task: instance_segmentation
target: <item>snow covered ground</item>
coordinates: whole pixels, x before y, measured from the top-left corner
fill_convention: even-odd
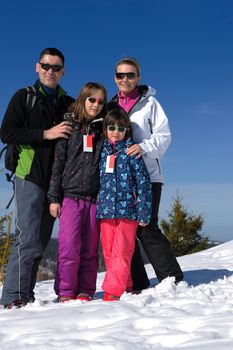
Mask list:
[[[101,285],[104,273],[98,275],[96,299],[88,303],[77,301],[61,304],[54,303],[55,295],[53,289],[53,281],[39,282],[36,287],[36,302],[21,309],[13,310],[0,309],[0,349],[21,350],[33,349],[98,350],[139,350],[146,349],[233,350],[233,240],[202,252],[178,258],[185,275],[185,281],[176,286],[171,277],[158,284],[151,267],[147,264],[147,270],[151,280],[151,288],[145,290],[139,295],[123,295],[120,301],[112,302],[102,302],[102,296]]]

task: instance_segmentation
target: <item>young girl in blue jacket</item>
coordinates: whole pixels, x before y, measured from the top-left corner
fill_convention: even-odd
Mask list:
[[[72,114],[70,115],[73,126],[73,131],[68,139],[61,138],[56,145],[55,152],[55,156],[48,195],[50,206],[50,212],[53,217],[59,217],[58,248],[58,260],[57,271],[55,281],[55,291],[58,296],[58,301],[61,302],[77,299],[86,301],[91,300],[95,292],[98,263],[99,229],[99,225],[96,219],[96,200],[99,188],[99,163],[103,140],[103,118],[106,113],[106,109],[107,97],[105,88],[100,84],[89,82],[82,89],[78,97],[72,106]]]
[[[143,226],[149,224],[151,213],[151,185],[149,176],[145,165],[143,159],[127,155],[126,150],[133,144],[130,138],[130,120],[128,114],[123,110],[116,109],[109,112],[104,120],[104,134],[106,138],[104,142],[101,154],[100,167],[100,189],[97,201],[97,216],[100,220],[100,228],[103,254],[106,267],[106,273],[102,288],[104,291],[104,301],[116,301],[126,290],[132,288],[132,280],[130,270],[131,261],[135,246],[136,233],[138,225]]]

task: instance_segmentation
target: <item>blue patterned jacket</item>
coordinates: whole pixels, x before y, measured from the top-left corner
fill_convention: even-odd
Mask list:
[[[123,218],[148,224],[150,220],[151,212],[152,195],[150,178],[143,160],[142,158],[135,158],[126,154],[127,149],[133,142],[129,139],[126,141],[120,141],[116,142],[114,151],[108,140],[105,140],[103,146],[100,163],[100,189],[97,200],[97,218]],[[114,173],[105,173],[107,155],[116,154]]]

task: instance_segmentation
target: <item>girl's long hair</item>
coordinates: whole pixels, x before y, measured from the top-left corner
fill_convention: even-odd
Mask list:
[[[75,119],[76,119],[80,122],[85,124],[87,122],[87,118],[88,116],[85,107],[85,102],[87,98],[92,96],[96,91],[101,90],[103,94],[104,98],[104,104],[102,109],[97,118],[103,117],[106,115],[107,111],[107,92],[104,86],[98,83],[94,82],[88,82],[88,83],[84,85],[75,101],[74,102],[71,107],[72,110],[75,115]]]

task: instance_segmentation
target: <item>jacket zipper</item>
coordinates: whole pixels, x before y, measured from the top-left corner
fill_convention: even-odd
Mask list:
[[[128,114],[130,114],[132,110],[139,102],[144,95],[139,95],[138,99],[128,112]]]
[[[153,130],[152,123],[150,118],[148,118],[148,122],[151,134],[153,134]]]
[[[161,169],[160,164],[158,158],[156,158],[157,165],[158,165],[159,173],[161,176]]]

